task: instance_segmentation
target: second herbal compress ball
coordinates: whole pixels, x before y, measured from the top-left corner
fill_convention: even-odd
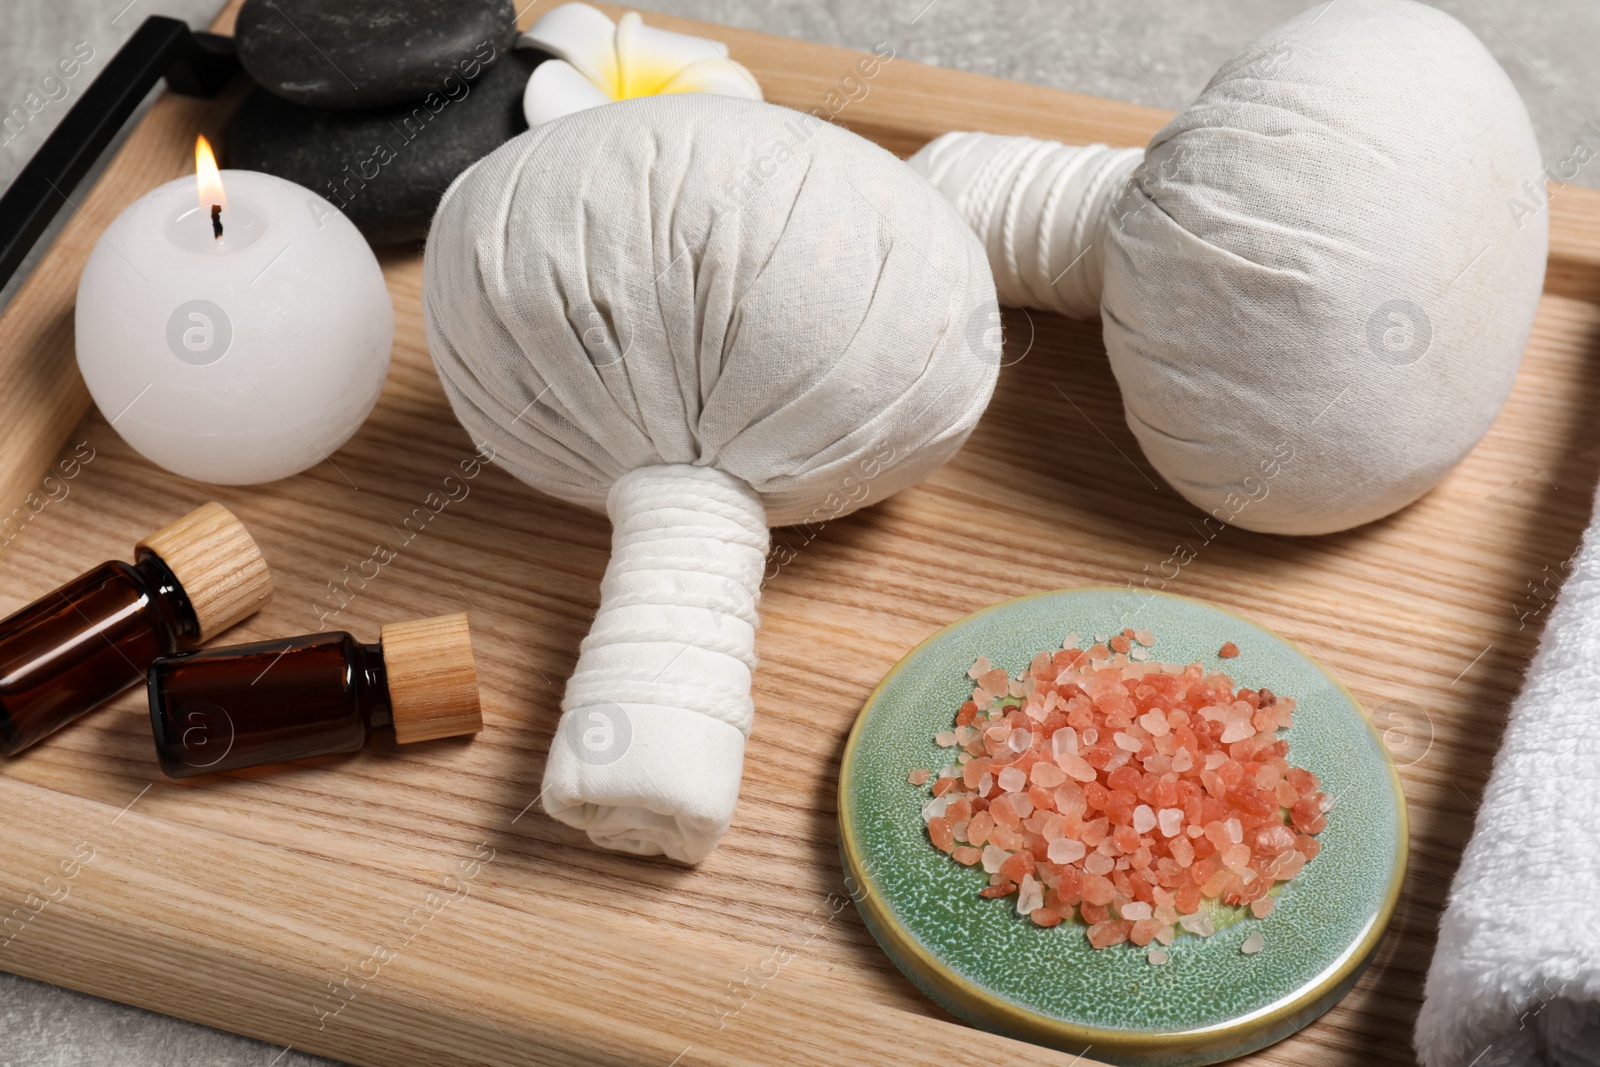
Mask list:
[[[1003,301],[1085,317],[1098,313],[1130,425],[1151,463],[1190,501],[1223,521],[1273,533],[1319,534],[1367,523],[1409,504],[1438,482],[1483,436],[1510,390],[1541,290],[1547,246],[1547,214],[1527,188],[1543,188],[1540,157],[1523,103],[1499,66],[1472,33],[1444,12],[1407,0],[1343,0],[1314,8],[1257,38],[1224,64],[1195,103],[1165,126],[1143,150],[1080,146],[982,134],[947,134],[910,161],[952,198],[985,243]]]
[[[598,613],[567,689],[545,776],[544,807],[606,847],[694,862],[706,857],[731,820],[749,727],[757,602],[772,525],[828,519],[879,500],[927,475],[958,448],[988,404],[999,356],[985,342],[997,311],[992,279],[979,244],[943,197],[895,157],[846,131],[785,108],[721,96],[648,97],[585,110],[521,135],[475,165],[445,194],[426,249],[424,296],[430,348],[456,415],[517,477],[550,495],[611,514],[615,534]]]

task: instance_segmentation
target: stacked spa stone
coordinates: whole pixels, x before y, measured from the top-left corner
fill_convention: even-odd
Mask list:
[[[259,85],[236,116],[228,147],[230,167],[271,173],[314,190],[340,209],[375,246],[425,238],[435,208],[450,182],[468,166],[526,128],[520,102],[530,73],[547,55],[530,49],[512,50],[516,32],[510,0],[258,0],[245,0],[236,19],[236,43],[240,61]]]

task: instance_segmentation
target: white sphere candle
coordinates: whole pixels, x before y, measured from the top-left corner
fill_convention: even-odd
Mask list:
[[[264,173],[216,170],[202,139],[199,174],[164,184],[133,203],[107,227],[86,263],[78,289],[75,323],[78,364],[96,405],[124,439],[147,459],[177,474],[213,484],[251,484],[286,477],[324,460],[357,431],[377,400],[388,370],[394,313],[377,259],[352,223],[328,202],[301,186]]]

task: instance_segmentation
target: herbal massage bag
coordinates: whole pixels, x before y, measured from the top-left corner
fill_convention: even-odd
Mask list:
[[[1003,303],[1101,318],[1109,362],[1121,388],[1126,418],[1151,464],[1186,498],[1221,521],[1271,533],[1320,534],[1367,523],[1409,504],[1438,482],[1484,435],[1511,387],[1542,287],[1548,239],[1540,158],[1524,105],[1506,76],[1475,36],[1448,14],[1409,0],[1340,0],[1312,8],[1248,44],[1218,70],[1195,103],[1160,130],[1145,149],[1069,146],[1027,138],[956,132],[937,139],[910,161],[948,195],[984,241]]]
[[[430,348],[456,416],[519,478],[545,493],[612,516],[614,542],[596,619],[568,684],[545,775],[544,808],[607,847],[696,863],[707,855],[731,821],[753,709],[751,691],[758,595],[769,542],[768,527],[843,514],[881,499],[930,473],[960,446],[990,399],[999,361],[982,341],[998,310],[984,251],[946,200],[900,160],[841,128],[765,103],[706,95],[648,97],[584,110],[521,135],[478,163],[447,191],[433,225],[425,258],[424,298]]]

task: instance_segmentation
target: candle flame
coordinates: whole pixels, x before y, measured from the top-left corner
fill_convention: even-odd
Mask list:
[[[214,206],[226,207],[226,199],[219,171],[212,148],[208,140],[203,135],[198,137],[195,150],[198,195],[200,207],[208,211]]]

